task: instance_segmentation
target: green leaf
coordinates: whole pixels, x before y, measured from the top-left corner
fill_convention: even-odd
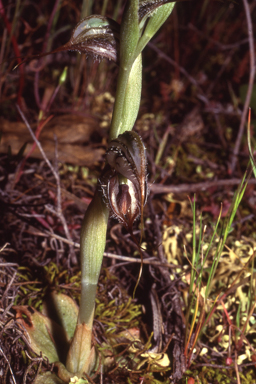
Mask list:
[[[16,320],[22,330],[25,329],[29,336],[31,349],[37,354],[39,355],[42,353],[43,357],[48,359],[51,364],[57,361],[65,361],[69,345],[66,334],[63,328],[55,322],[32,308],[28,306],[14,306],[13,308],[16,312]]]
[[[139,18],[138,14],[139,6],[139,0],[128,0],[125,8],[122,20],[120,34],[120,64],[122,68],[127,69],[133,62],[136,58],[134,54],[139,38]]]
[[[36,381],[35,379],[34,384],[62,384],[65,382],[60,379],[54,374],[50,372],[45,372],[37,376]]]
[[[46,300],[43,305],[43,309],[42,313],[53,320],[58,324],[63,327],[67,335],[68,342],[70,341],[74,334],[76,326],[78,315],[79,308],[72,298],[64,294],[53,292]]]
[[[150,40],[156,33],[162,25],[167,19],[171,13],[174,7],[174,3],[170,3],[159,6],[153,11],[155,12],[150,12],[144,16],[141,22],[140,23],[140,28],[143,29],[146,21],[149,18],[145,28],[139,41],[138,44],[136,51],[136,55],[138,55],[143,50],[146,45]]]
[[[142,81],[142,58],[140,54],[133,64],[131,69],[126,88],[122,111],[122,120],[121,118],[122,123],[119,133],[123,133],[123,132],[132,130],[136,120],[140,106],[141,95]]]
[[[149,0],[140,0],[139,3],[139,14],[140,28],[141,30],[144,26],[148,18],[152,16],[156,12],[158,8],[165,4],[166,4],[178,1],[176,0],[153,0],[155,1]]]

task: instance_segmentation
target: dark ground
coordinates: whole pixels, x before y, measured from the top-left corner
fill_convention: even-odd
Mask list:
[[[62,52],[29,62],[12,71],[16,63],[15,56],[28,56],[51,50],[67,42],[73,28],[81,18],[81,2],[24,1],[0,3],[1,12],[0,87],[1,96],[0,113],[1,146],[0,165],[0,246],[8,245],[1,251],[0,276],[1,304],[0,315],[0,377],[3,383],[32,383],[38,368],[47,369],[47,364],[33,358],[24,334],[15,323],[13,305],[30,305],[39,309],[46,292],[56,288],[79,300],[79,235],[83,215],[93,195],[102,168],[114,100],[117,70],[113,63],[106,61],[99,62],[74,53]],[[129,365],[127,356],[122,352],[127,365],[104,374],[104,383],[138,383],[177,382],[185,363],[184,353],[187,300],[191,271],[189,260],[192,253],[192,212],[188,197],[193,200],[195,192],[199,233],[199,214],[206,228],[203,243],[208,244],[222,204],[222,220],[226,219],[235,192],[248,165],[249,155],[245,132],[239,140],[243,117],[248,117],[245,102],[250,76],[250,53],[244,4],[248,4],[255,33],[256,2],[200,0],[176,4],[173,14],[144,51],[143,89],[141,107],[135,129],[146,144],[150,192],[144,214],[145,224],[143,273],[136,295],[136,304],[142,305],[142,311],[128,326],[140,328],[142,342],[146,343],[154,327],[152,294],[156,295],[163,324],[162,349],[171,359],[172,371],[156,372],[147,360],[138,371],[139,362]],[[223,291],[228,293],[203,330],[193,355],[193,360],[180,382],[185,383],[189,377],[203,383],[256,383],[256,369],[251,363],[256,355],[254,266],[253,261],[256,240],[255,221],[255,184],[252,178],[239,208],[224,252],[213,282],[212,301]],[[109,318],[103,321],[100,302],[107,308],[114,297],[120,305],[129,302],[139,273],[140,261],[137,246],[121,225],[110,219],[102,274],[100,280],[95,325],[95,339],[100,345],[105,341]],[[61,189],[61,200],[57,194],[56,179],[36,148],[32,153],[33,141],[17,110],[17,103],[39,138],[48,158],[58,172]],[[251,127],[252,145],[256,110],[256,89],[254,85],[251,98],[252,118]],[[126,329],[128,323],[113,310],[112,315],[118,319],[115,325],[119,330]],[[118,21],[123,11],[109,2],[106,13],[110,17],[118,10]],[[102,5],[100,1],[93,8],[93,13],[101,13]],[[60,84],[60,77],[67,66],[66,82]],[[216,248],[217,239],[209,255],[209,266]],[[238,284],[237,290],[227,291],[234,280]],[[120,256],[137,258],[138,263],[127,261]],[[138,222],[133,232],[139,238]],[[100,383],[100,375],[96,375],[93,382]],[[13,28],[12,40],[8,28]],[[160,261],[162,266],[153,264]]]

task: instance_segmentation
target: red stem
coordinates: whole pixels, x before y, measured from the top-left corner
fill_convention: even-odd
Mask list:
[[[14,35],[11,36],[11,25],[5,13],[5,10],[1,0],[0,1],[0,14],[2,17],[4,21],[4,23],[8,32],[11,37],[11,40],[15,55],[18,61],[18,63],[22,63],[21,54],[18,45],[17,41]],[[25,81],[24,78],[24,65],[20,65],[19,68],[20,75],[19,82],[19,88],[17,97],[17,101],[18,105],[21,105],[21,99]]]
[[[41,57],[45,55],[46,57],[45,51],[47,47],[47,43],[49,38],[51,29],[55,14],[57,10],[60,0],[56,0],[53,8],[47,25],[47,29],[46,34],[44,40],[42,52]],[[42,107],[39,92],[39,75],[40,77],[39,71],[36,71],[35,75],[34,90],[35,99],[38,107],[41,111]]]

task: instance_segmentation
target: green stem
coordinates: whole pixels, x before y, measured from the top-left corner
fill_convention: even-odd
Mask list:
[[[94,359],[93,350],[91,347],[91,335],[94,312],[96,291],[106,240],[106,235],[109,212],[108,208],[102,200],[101,194],[97,191],[85,214],[81,230],[80,248],[81,262],[81,300],[77,326],[71,345],[67,361],[67,368],[72,372],[85,372],[89,373]],[[117,85],[116,97],[110,131],[110,140],[117,138],[122,132],[132,130],[139,111],[141,97],[142,75],[142,63],[141,52],[148,41],[157,30],[160,25],[164,22],[174,6],[166,5],[163,11],[154,15],[147,25],[144,37],[140,38],[139,20],[138,18],[139,0],[128,0],[126,6],[121,26],[120,39],[120,66]],[[91,4],[90,0],[84,0],[84,5]]]
[[[67,359],[66,366],[69,371],[74,373],[79,372],[89,372],[93,366],[95,358],[94,349],[91,348],[91,339],[94,313],[96,290],[106,242],[106,235],[109,210],[103,202],[100,194],[97,190],[85,214],[81,229],[80,247],[81,263],[81,300],[77,324],[74,336],[71,343]]]
[[[82,224],[80,245],[81,263],[81,279],[82,287],[80,308],[78,320],[78,323],[85,323],[89,325],[92,321],[92,315],[94,311],[96,288],[98,281],[104,251],[106,242],[106,235],[109,210],[103,202],[99,192],[96,192],[94,197],[87,210]]]

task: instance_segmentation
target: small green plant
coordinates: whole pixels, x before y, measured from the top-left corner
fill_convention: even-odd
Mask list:
[[[204,234],[204,230],[201,216],[200,221],[198,243],[197,240],[196,231],[197,227],[196,220],[196,210],[195,199],[191,206],[193,213],[193,252],[191,258],[191,273],[189,290],[188,303],[186,310],[186,335],[185,356],[187,360],[187,366],[190,365],[194,348],[201,335],[204,328],[210,320],[217,307],[226,296],[226,292],[220,292],[218,296],[213,300],[211,294],[213,283],[218,265],[235,217],[237,211],[245,191],[248,180],[245,175],[234,197],[229,213],[221,226],[221,210],[211,237],[205,250],[203,244]],[[217,238],[217,245],[215,249],[211,265],[206,268],[206,264]],[[205,276],[207,276],[205,284]]]
[[[91,54],[96,58],[105,57],[114,61],[119,65],[119,71],[114,109],[109,136],[110,140],[106,157],[106,164],[93,199],[85,214],[81,231],[81,293],[80,308],[69,298],[61,294],[53,294],[51,298],[57,321],[53,321],[48,313],[48,317],[28,307],[16,307],[18,321],[29,333],[31,345],[35,352],[40,353],[58,368],[58,375],[47,373],[47,383],[56,383],[73,381],[72,377],[76,377],[75,382],[81,382],[80,378],[85,374],[90,374],[96,365],[97,355],[91,343],[96,291],[106,240],[106,234],[109,212],[114,216],[132,233],[132,226],[134,221],[139,215],[143,216],[143,209],[147,195],[145,148],[139,136],[132,131],[140,106],[142,78],[142,50],[169,16],[174,6],[174,1],[150,1],[128,0],[124,12],[121,25],[106,17],[95,15],[87,17],[78,24],[74,30],[70,41],[65,45],[57,49],[51,53],[63,50],[74,50]],[[36,383],[44,382],[44,377],[39,376]],[[47,55],[43,54],[36,57]]]
[[[253,329],[254,319],[252,315],[255,309],[254,254],[248,255],[244,264],[227,245],[227,240],[232,231],[234,220],[247,186],[252,171],[247,170],[234,197],[228,213],[224,220],[221,219],[222,208],[211,236],[207,235],[207,231],[203,224],[202,215],[198,226],[196,220],[196,209],[195,200],[191,205],[193,216],[192,255],[188,257],[191,267],[190,285],[186,308],[186,320],[185,353],[187,368],[191,365],[195,348],[209,326],[213,325],[215,335],[209,339],[220,339],[219,343],[226,349],[225,356],[226,365],[234,364],[231,355],[231,347],[237,361],[239,358],[238,353],[243,346],[246,350],[248,357],[254,358],[255,350],[252,344],[248,341],[247,334],[251,336],[255,333]],[[255,163],[250,142],[250,134],[248,128],[248,143],[251,164],[255,175]],[[228,271],[226,274],[224,265],[224,247],[232,257],[227,266]],[[223,319],[219,325],[215,323],[220,316],[220,310],[223,310]],[[236,308],[236,315],[231,315],[233,311],[229,307],[232,303]],[[239,296],[239,300],[233,303],[234,296]],[[244,293],[242,288],[248,286],[248,292]],[[229,329],[229,335],[225,335],[225,329]],[[229,277],[224,278],[225,274]]]

